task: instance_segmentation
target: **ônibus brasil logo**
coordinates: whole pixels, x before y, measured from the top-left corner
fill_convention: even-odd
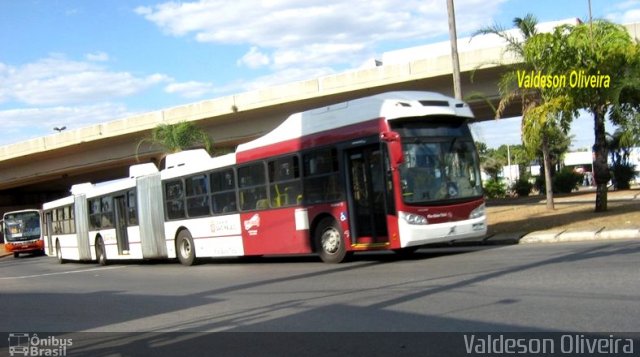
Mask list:
[[[8,339],[9,352],[10,356],[66,356],[68,347],[72,346],[73,342],[71,338],[58,338],[54,336],[40,337],[36,334],[22,333],[10,333]]]

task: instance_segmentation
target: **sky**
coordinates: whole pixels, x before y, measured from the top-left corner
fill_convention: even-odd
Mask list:
[[[358,68],[373,58],[380,58],[384,52],[448,40],[446,0],[261,0],[196,0],[186,1],[144,0],[0,0],[0,146],[56,133],[52,128],[66,126],[67,130],[119,119],[132,115],[300,80],[307,80]],[[573,18],[589,19],[588,0],[493,0],[455,0],[458,37],[468,36],[480,28],[495,24],[509,28],[513,18],[532,13],[542,22]],[[593,18],[607,18],[618,23],[640,22],[640,0],[591,0]],[[475,126],[473,132],[491,147],[520,143],[520,120],[509,119]],[[581,118],[572,127],[578,146],[591,146],[593,126],[587,118]]]

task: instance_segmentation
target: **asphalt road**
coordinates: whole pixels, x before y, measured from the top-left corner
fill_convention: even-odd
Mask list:
[[[69,263],[61,265],[49,257],[0,258],[0,331],[97,332],[362,332],[452,332],[456,331],[519,332],[560,331],[617,333],[640,331],[640,241],[602,242],[422,249],[409,259],[402,259],[391,253],[355,255],[350,262],[338,265],[322,264],[314,257],[271,257],[256,259],[209,260],[192,267],[184,267],[174,262],[136,263],[115,264],[103,267],[90,263]]]

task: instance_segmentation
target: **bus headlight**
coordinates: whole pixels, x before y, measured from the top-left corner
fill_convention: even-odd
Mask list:
[[[469,219],[472,219],[481,217],[485,215],[485,204],[483,203],[472,211],[471,212],[469,216]]]
[[[428,223],[427,219],[423,216],[404,212],[400,212],[400,217],[405,221],[410,224],[417,225],[424,225],[428,224]]]

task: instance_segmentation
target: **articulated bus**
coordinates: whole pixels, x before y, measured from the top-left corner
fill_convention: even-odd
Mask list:
[[[44,205],[47,243],[54,246],[59,260],[97,260],[102,263],[116,259],[177,258],[182,264],[191,265],[199,258],[216,257],[306,254],[315,253],[325,262],[338,263],[353,252],[379,250],[410,252],[425,244],[485,236],[487,229],[478,158],[467,122],[473,117],[469,107],[462,102],[435,93],[406,91],[384,93],[291,115],[278,127],[258,139],[239,145],[235,153],[212,158],[203,150],[187,151],[167,156],[165,169],[159,172],[144,165],[132,166],[129,179],[102,184],[73,186],[72,196]]]
[[[45,226],[44,231],[46,251],[47,255],[55,255],[61,263],[67,260],[79,260],[83,261],[96,260],[103,265],[107,263],[107,256],[111,259],[144,259],[167,258],[163,230],[164,224],[161,199],[160,174],[154,164],[148,163],[130,167],[130,177],[97,184],[85,183],[72,186],[71,195],[43,205]]]
[[[41,227],[42,226],[41,211],[37,209],[26,209],[16,211],[6,212],[3,216],[2,224],[5,241],[5,250],[12,253],[16,258],[22,253],[44,253],[45,247]]]

